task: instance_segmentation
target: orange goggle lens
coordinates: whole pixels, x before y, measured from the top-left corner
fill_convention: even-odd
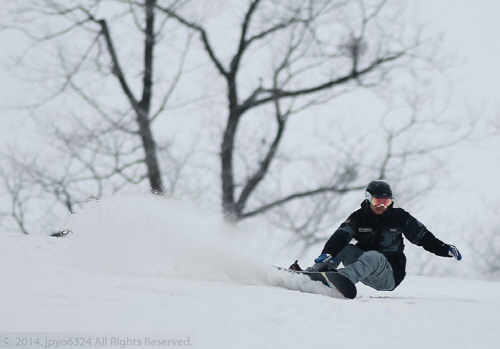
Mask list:
[[[370,201],[370,202],[372,205],[377,207],[382,206],[388,207],[392,202],[392,199],[390,198],[378,198],[372,197]]]

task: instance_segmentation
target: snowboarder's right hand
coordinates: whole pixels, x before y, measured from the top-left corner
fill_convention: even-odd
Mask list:
[[[339,261],[329,254],[322,254],[314,260],[315,264],[311,267],[307,267],[306,271],[336,271],[336,269],[340,263]]]
[[[328,254],[322,254],[313,261],[316,263],[334,263],[339,264],[339,263],[332,255]]]

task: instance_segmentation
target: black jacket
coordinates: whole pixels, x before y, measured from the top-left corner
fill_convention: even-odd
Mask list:
[[[347,219],[328,240],[322,252],[336,256],[353,238],[357,241],[356,246],[365,251],[377,251],[385,255],[392,267],[397,287],[406,276],[406,258],[403,252],[404,248],[403,235],[412,243],[422,247],[426,250],[442,257],[448,257],[449,246],[438,239],[421,223],[402,208],[394,208],[392,204],[382,215],[377,215],[372,212],[367,201],[364,201],[359,209],[351,214]]]

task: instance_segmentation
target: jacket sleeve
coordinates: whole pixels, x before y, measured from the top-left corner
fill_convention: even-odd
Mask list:
[[[429,231],[426,228],[425,233],[421,241],[420,245],[426,250],[439,256],[446,257],[451,257],[449,254],[449,245],[448,245],[437,238]]]
[[[409,215],[404,231],[405,237],[412,243],[418,246],[422,247],[427,251],[443,257],[450,257],[448,253],[449,249],[449,245],[446,244],[437,238],[421,223],[416,219],[410,215]]]
[[[330,254],[335,257],[352,239],[355,235],[355,229],[356,225],[352,215],[344,222],[340,226],[333,234],[326,243],[322,253]]]

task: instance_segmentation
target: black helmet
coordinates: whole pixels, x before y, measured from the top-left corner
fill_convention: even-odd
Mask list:
[[[393,199],[393,194],[390,185],[386,181],[380,180],[374,180],[370,182],[366,188],[365,195],[367,199],[368,200],[369,200],[373,197],[380,198],[389,198]]]

